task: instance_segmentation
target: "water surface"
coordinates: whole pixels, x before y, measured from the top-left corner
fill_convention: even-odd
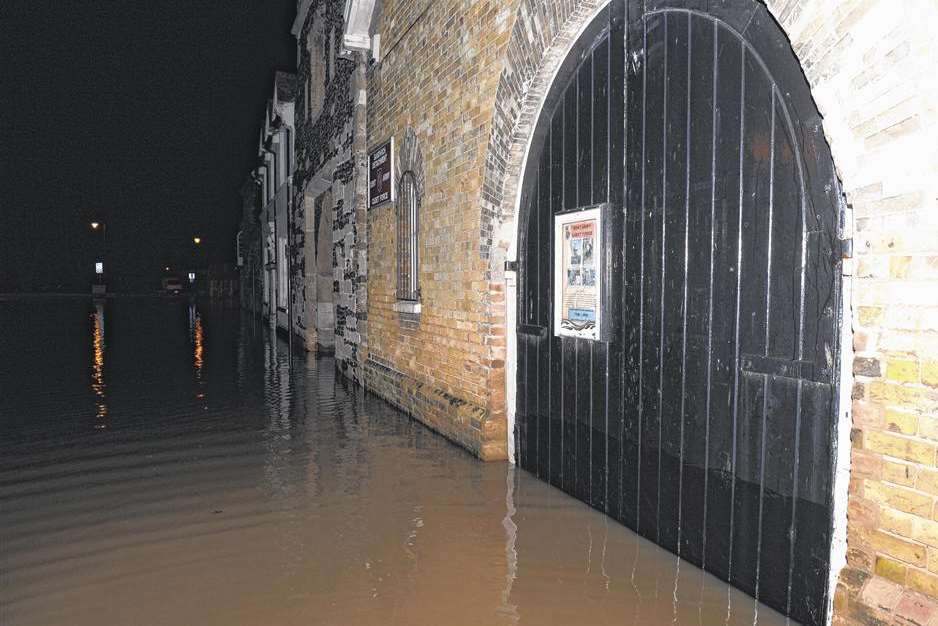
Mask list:
[[[503,463],[484,464],[336,375],[333,361],[294,355],[260,323],[236,310],[206,307],[182,300],[119,298],[95,305],[88,299],[28,299],[0,301],[0,624],[146,625],[517,624],[782,624],[784,618],[530,475]]]

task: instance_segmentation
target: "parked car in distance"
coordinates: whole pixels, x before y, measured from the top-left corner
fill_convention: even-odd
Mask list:
[[[162,278],[162,293],[165,295],[180,295],[183,291],[183,285],[179,277],[172,276]]]

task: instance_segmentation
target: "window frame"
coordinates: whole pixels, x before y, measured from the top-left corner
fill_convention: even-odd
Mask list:
[[[397,205],[397,282],[396,297],[399,302],[419,302],[421,298],[419,275],[419,218],[420,200],[416,174],[411,170],[406,170],[401,174]]]

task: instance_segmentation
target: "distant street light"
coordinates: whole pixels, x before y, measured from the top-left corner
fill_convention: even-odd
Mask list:
[[[197,271],[204,269],[205,263],[205,259],[204,248],[201,248],[202,240],[201,236],[195,235],[192,240],[195,245],[194,246],[191,252],[191,260],[194,267]],[[195,272],[190,272],[188,277],[190,284],[194,285],[196,277]]]
[[[106,224],[101,222],[95,221],[90,222],[90,226],[92,230],[96,231],[100,230],[104,239],[105,247],[106,245],[106,232],[107,234]]]
[[[104,270],[104,264],[107,254],[107,232],[106,223],[91,220],[90,225],[91,229],[96,232],[100,231],[102,235],[102,247],[99,260],[96,260],[95,267],[96,281],[100,289],[103,294]]]

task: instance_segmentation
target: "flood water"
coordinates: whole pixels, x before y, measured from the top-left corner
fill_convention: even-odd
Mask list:
[[[286,625],[379,624],[424,625],[551,624],[781,624],[783,617],[530,475],[503,463],[483,464],[374,397],[336,377],[332,360],[295,355],[291,364],[286,343],[238,310],[197,306],[186,301],[120,297],[95,306],[90,299],[0,299],[0,623],[4,625]]]

